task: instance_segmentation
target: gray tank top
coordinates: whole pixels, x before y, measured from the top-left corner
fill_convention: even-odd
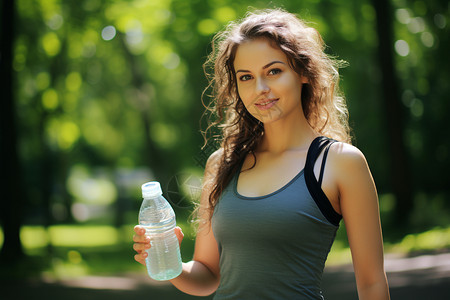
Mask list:
[[[324,264],[336,234],[341,216],[335,212],[320,187],[326,157],[329,147],[334,141],[324,137],[318,137],[312,143],[309,149],[305,166],[291,181],[278,190],[268,195],[259,197],[245,197],[237,192],[238,171],[224,191],[215,209],[212,220],[213,232],[219,247],[220,259],[220,284],[213,299],[243,299],[247,300],[258,299],[322,299],[321,282]],[[319,154],[326,147],[319,180],[314,177],[313,168]]]

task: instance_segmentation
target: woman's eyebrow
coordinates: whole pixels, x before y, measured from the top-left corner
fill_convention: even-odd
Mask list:
[[[266,69],[270,67],[272,65],[278,63],[285,64],[284,62],[280,61],[273,61],[269,63],[262,67],[264,68],[261,69]],[[240,72],[243,72],[246,73],[251,71],[247,70],[240,69],[236,71],[236,74]]]
[[[268,68],[272,65],[276,63],[286,64],[284,62],[280,61],[273,61],[269,63],[264,66],[263,69],[267,69]]]

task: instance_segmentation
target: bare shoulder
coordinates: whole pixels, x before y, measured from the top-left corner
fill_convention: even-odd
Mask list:
[[[376,195],[376,190],[372,175],[365,157],[361,150],[354,146],[346,143],[339,142],[332,145],[330,149],[330,158],[335,171],[335,179],[339,192],[342,211],[344,212],[345,209],[344,202],[348,202],[360,201],[357,199],[368,199],[368,195]]]
[[[207,160],[206,165],[204,170],[204,174],[202,182],[202,190],[200,198],[200,206],[198,212],[197,212],[199,219],[203,219],[204,224],[209,224],[209,214],[210,212],[208,208],[209,206],[209,199],[210,195],[214,188],[215,184],[216,174],[217,174],[221,158],[223,154],[223,149],[221,148],[211,154]]]
[[[350,144],[341,142],[337,142],[331,146],[330,151],[332,154],[329,158],[333,160],[333,164],[338,167],[340,171],[344,172],[349,171],[360,168],[367,168],[367,161],[364,155],[361,150],[354,146]]]
[[[205,175],[211,174],[215,174],[217,171],[224,152],[223,148],[219,148],[219,149],[213,152],[209,157],[206,163],[205,170]]]
[[[219,168],[220,162],[224,152],[223,148],[220,148],[212,153],[207,160],[204,172],[204,184],[209,185],[213,184],[215,178]]]
[[[222,157],[224,152],[224,150],[223,148],[219,148],[219,149],[213,152],[209,157],[207,161],[207,165],[214,165],[218,163]]]

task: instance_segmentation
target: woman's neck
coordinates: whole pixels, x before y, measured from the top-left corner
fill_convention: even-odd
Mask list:
[[[312,141],[319,134],[314,131],[308,123],[305,117],[301,116],[302,117],[292,118],[289,120],[284,119],[264,124],[264,134],[258,150],[260,151],[269,152],[273,154],[280,154],[287,150],[300,149],[307,149]]]

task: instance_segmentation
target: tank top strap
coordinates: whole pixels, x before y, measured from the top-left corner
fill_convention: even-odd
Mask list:
[[[329,150],[331,145],[336,141],[332,140],[331,142],[326,145],[324,153],[322,160],[320,172],[318,182],[319,186],[323,185],[322,184],[324,170],[327,157],[328,153]]]
[[[320,136],[315,138],[309,147],[305,165],[304,174],[307,187],[312,197],[320,210],[327,220],[334,225],[338,226],[342,216],[335,211],[321,187],[326,160],[330,146],[337,141],[324,136]],[[317,180],[314,174],[314,166],[320,154],[325,148],[320,170],[319,179]]]

